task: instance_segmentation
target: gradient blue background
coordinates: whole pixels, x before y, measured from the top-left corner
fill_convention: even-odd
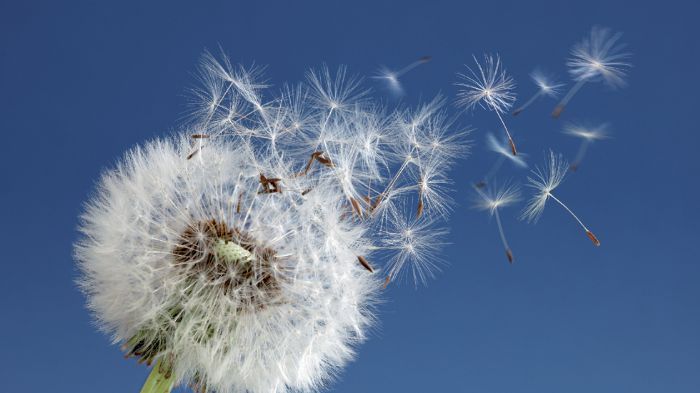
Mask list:
[[[271,83],[301,80],[309,66],[347,64],[355,74],[371,75],[380,63],[397,68],[426,53],[435,59],[404,77],[409,104],[441,92],[453,98],[455,74],[474,52],[499,51],[523,99],[535,90],[526,75],[538,64],[565,77],[564,61],[570,47],[598,23],[621,31],[634,56],[629,88],[614,92],[600,85],[587,85],[574,99],[562,120],[611,121],[615,138],[595,145],[580,170],[568,178],[558,191],[602,239],[602,247],[595,249],[564,211],[551,204],[535,227],[515,220],[516,208],[506,212],[505,224],[518,262],[509,267],[500,248],[494,222],[467,207],[469,184],[490,166],[494,157],[483,150],[483,135],[496,127],[494,114],[477,111],[459,119],[476,127],[474,154],[454,172],[457,201],[445,258],[450,264],[428,287],[415,290],[411,285],[391,286],[381,309],[381,325],[360,349],[358,357],[327,390],[335,392],[470,392],[479,393],[700,392],[699,234],[698,135],[698,8],[687,2],[631,2],[627,5],[608,1],[550,2],[357,2],[214,2],[181,4],[3,1],[0,7],[0,173],[1,249],[0,296],[0,392],[138,392],[148,370],[124,358],[93,326],[73,282],[77,275],[71,255],[78,215],[101,170],[113,164],[127,148],[176,128],[186,110],[186,90],[195,83],[192,74],[203,50],[221,45],[235,62],[266,64]],[[578,145],[560,132],[562,123],[548,118],[554,101],[540,101],[518,118],[509,120],[521,150],[539,162],[548,146],[571,156]]]

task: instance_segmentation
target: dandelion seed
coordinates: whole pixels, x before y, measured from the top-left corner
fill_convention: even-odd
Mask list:
[[[367,90],[362,88],[360,84],[361,80],[352,76],[348,76],[346,67],[342,66],[338,68],[333,76],[327,66],[323,66],[320,70],[312,70],[307,75],[311,90],[311,97],[316,103],[316,108],[326,111],[330,114],[335,113],[341,113],[351,109],[354,104],[360,103],[367,97]]]
[[[539,69],[536,69],[529,75],[538,88],[538,91],[522,105],[512,112],[513,116],[516,116],[522,112],[540,97],[544,96],[555,97],[558,95],[560,90],[564,85],[555,81],[554,79],[548,76]]]
[[[357,258],[361,265],[371,273],[375,272],[367,260],[362,256],[358,256]]]
[[[424,56],[397,71],[394,71],[385,67],[381,67],[373,78],[385,82],[388,89],[394,96],[398,97],[404,94],[404,90],[399,79],[405,74],[415,68],[430,61],[433,57],[429,56]]]
[[[473,108],[477,105],[496,113],[506,133],[511,151],[513,155],[517,154],[515,143],[502,117],[512,106],[516,98],[514,93],[515,83],[512,78],[503,70],[499,57],[486,54],[484,58],[483,67],[474,56],[477,71],[467,66],[470,74],[457,74],[464,81],[456,83],[461,89],[458,93],[457,104],[467,109]]]
[[[578,124],[570,124],[565,125],[563,133],[581,139],[581,143],[575,158],[569,169],[572,171],[576,171],[580,165],[585,155],[590,144],[598,140],[605,139],[609,137],[608,131],[609,125],[606,123],[595,126],[586,126]]]
[[[311,168],[312,164],[316,161],[323,165],[327,167],[333,167],[332,162],[329,158],[325,157],[323,151],[318,151],[313,153],[312,153],[310,158],[303,172],[300,173],[300,175],[306,175]]]
[[[415,284],[424,283],[437,272],[442,261],[437,251],[445,245],[442,239],[448,232],[443,228],[436,228],[433,221],[424,217],[413,219],[405,219],[397,216],[394,227],[385,230],[382,237],[385,241],[383,245],[386,249],[396,251],[388,266],[388,281],[396,281],[406,269],[406,267],[410,267],[410,274]]]
[[[612,87],[621,87],[625,85],[626,72],[632,65],[625,60],[631,57],[629,53],[622,51],[626,45],[619,43],[622,33],[612,33],[608,28],[593,27],[589,36],[573,47],[570,58],[567,62],[570,74],[576,83],[574,85],[555,108],[552,114],[553,118],[558,118],[568,103],[586,82],[601,81]]]
[[[447,171],[458,156],[465,156],[469,150],[469,145],[464,140],[470,129],[459,131],[451,130],[453,121],[447,118],[441,107],[444,101],[440,96],[433,100],[422,105],[416,111],[405,111],[396,116],[394,127],[396,132],[391,142],[393,150],[391,159],[399,161],[400,165],[381,192],[370,206],[373,214],[393,217],[397,215],[396,204],[402,196],[417,192],[418,204],[416,208],[416,217],[426,212],[446,217],[449,212],[451,201],[447,194],[451,182],[447,175]],[[450,130],[449,135],[445,130]]]
[[[487,148],[493,152],[497,153],[498,157],[488,172],[484,175],[483,179],[476,184],[477,187],[482,188],[487,185],[489,181],[498,171],[506,160],[511,162],[516,166],[522,168],[526,168],[527,164],[524,159],[525,155],[521,153],[516,156],[512,155],[509,149],[507,139],[502,143],[491,133],[487,133],[486,140]]]
[[[520,189],[515,185],[506,183],[501,186],[495,185],[484,191],[477,187],[474,188],[478,196],[475,204],[475,208],[488,211],[491,216],[495,216],[500,238],[507,256],[509,263],[513,263],[513,254],[507,240],[499,213],[499,209],[513,204],[520,200]]]
[[[572,211],[560,200],[553,195],[552,191],[557,188],[564,178],[568,170],[568,164],[562,156],[550,151],[548,159],[543,168],[536,167],[532,172],[535,177],[528,177],[528,187],[532,188],[536,191],[521,214],[521,218],[531,222],[536,222],[543,212],[548,199],[551,198],[564,208],[576,221],[583,229],[594,245],[599,246],[600,242],[596,237]]]

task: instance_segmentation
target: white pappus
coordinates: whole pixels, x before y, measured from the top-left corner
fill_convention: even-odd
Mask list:
[[[582,40],[572,48],[570,57],[567,61],[569,73],[576,83],[571,88],[554,109],[551,116],[558,119],[568,103],[586,82],[601,81],[612,87],[620,87],[625,85],[626,74],[631,65],[627,60],[631,55],[624,51],[625,44],[620,43],[621,33],[614,33],[608,28],[594,26],[591,30],[590,35]]]
[[[483,66],[474,55],[475,69],[467,66],[469,73],[458,74],[462,81],[455,84],[460,88],[457,94],[457,105],[467,109],[471,109],[478,105],[496,113],[505,132],[513,155],[517,155],[517,150],[511,134],[503,119],[502,115],[511,108],[516,99],[514,91],[516,85],[514,80],[505,70],[498,55],[484,54]]]
[[[561,88],[565,85],[557,82],[553,77],[546,74],[540,69],[535,69],[530,75],[532,80],[538,88],[537,92],[523,104],[513,111],[513,116],[517,116],[538,99],[539,97],[544,96],[555,97],[558,95]]]
[[[534,192],[521,214],[521,218],[530,222],[537,221],[543,212],[547,201],[551,198],[568,212],[575,220],[595,246],[600,246],[600,241],[594,234],[572,210],[552,193],[559,186],[566,176],[568,168],[568,164],[561,154],[556,154],[552,151],[550,151],[542,168],[536,167],[532,172],[533,176],[527,178],[528,181],[527,186],[535,191]]]
[[[446,132],[453,125],[440,108],[442,100],[436,99],[414,111],[400,110],[388,113],[370,101],[358,80],[348,77],[342,67],[334,77],[326,68],[308,74],[309,85],[283,88],[280,96],[268,98],[255,70],[237,67],[206,54],[201,66],[203,87],[196,91],[191,123],[186,131],[133,148],[115,168],[104,173],[81,218],[81,237],[74,248],[81,274],[79,283],[101,328],[129,355],[154,366],[142,392],[167,392],[179,384],[187,384],[197,391],[221,393],[315,391],[332,378],[353,357],[356,344],[364,340],[374,319],[373,307],[380,289],[410,265],[417,281],[429,276],[439,251],[439,225],[450,209],[444,189],[451,164],[466,152],[465,132]],[[417,202],[416,210],[403,208],[412,200]],[[384,269],[384,281],[377,273]]]

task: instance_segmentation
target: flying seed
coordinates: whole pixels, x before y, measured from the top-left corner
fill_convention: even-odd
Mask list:
[[[367,260],[362,256],[358,256],[357,258],[361,265],[371,273],[375,272]]]
[[[506,252],[509,263],[512,264],[513,262],[513,255],[510,249],[506,250]]]
[[[589,238],[593,243],[596,246],[600,246],[601,243],[600,242],[596,236],[589,230],[587,230],[586,233]]]

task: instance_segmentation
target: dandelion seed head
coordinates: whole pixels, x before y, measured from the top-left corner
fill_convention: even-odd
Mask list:
[[[403,216],[396,219],[393,226],[385,230],[383,248],[396,251],[388,266],[388,275],[392,281],[400,280],[404,274],[408,274],[416,285],[420,283],[425,284],[439,269],[442,262],[439,251],[445,244],[443,239],[448,232],[443,228],[437,228],[431,220],[423,218],[407,218]]]
[[[388,90],[395,96],[400,96],[404,94],[404,90],[402,85],[399,79],[399,76],[396,72],[385,67],[381,67],[372,78],[377,80],[383,82]]]
[[[507,140],[503,141],[499,141],[492,133],[487,133],[486,138],[486,144],[488,149],[507,159],[519,167],[524,168],[528,166],[525,160],[527,156],[526,154],[520,153],[518,155],[514,155],[511,153],[510,146]]]
[[[619,43],[622,33],[613,33],[610,29],[599,27],[593,27],[589,36],[573,47],[567,63],[571,75],[576,81],[593,80],[601,80],[613,87],[620,87],[625,85],[626,74],[631,65],[627,60],[631,55],[623,50],[626,45]]]
[[[87,205],[80,229],[85,235],[75,249],[83,275],[80,285],[88,295],[89,305],[104,329],[112,334],[115,341],[124,343],[128,353],[150,362],[156,358],[172,358],[174,371],[182,381],[202,380],[215,391],[264,391],[292,389],[311,390],[332,376],[333,370],[325,365],[341,366],[353,356],[353,343],[361,340],[372,319],[371,307],[379,284],[355,262],[358,255],[369,255],[364,227],[343,221],[344,196],[334,183],[316,183],[314,193],[305,196],[286,190],[304,186],[305,180],[286,177],[280,194],[260,194],[259,169],[268,165],[272,174],[284,172],[267,160],[253,159],[248,148],[219,140],[209,141],[201,153],[202,159],[185,160],[191,148],[190,139],[185,136],[151,142],[130,152],[116,169],[104,173],[97,197]],[[237,211],[237,198],[242,198],[242,209]]]
[[[268,97],[256,69],[235,66],[206,54],[201,65],[203,87],[196,91],[191,123],[182,133],[133,148],[113,170],[105,172],[81,219],[81,237],[74,250],[81,272],[80,285],[99,324],[128,354],[148,363],[164,361],[176,377],[176,382],[206,387],[218,393],[316,391],[353,357],[356,344],[362,342],[373,321],[373,307],[381,284],[378,276],[367,271],[386,271],[392,278],[410,270],[416,282],[423,281],[434,272],[442,245],[439,239],[443,231],[433,219],[447,213],[446,174],[466,143],[445,131],[453,125],[440,108],[443,100],[436,99],[414,111],[400,110],[388,113],[367,98],[357,79],[348,76],[342,67],[333,76],[327,68],[310,72],[305,86],[283,88],[278,96]],[[404,206],[418,198],[425,204],[421,218],[406,219]]]
[[[457,74],[463,80],[455,85],[460,89],[457,94],[457,105],[469,109],[474,108],[477,104],[483,108],[495,111],[499,113],[503,113],[509,110],[512,106],[516,97],[514,91],[515,87],[515,83],[511,76],[509,76],[503,68],[499,57],[496,55],[485,54],[483,63],[480,63],[475,56],[474,61],[476,65],[474,68],[467,66],[469,72],[464,74]]]
[[[569,167],[567,162],[561,154],[556,154],[550,150],[543,167],[536,166],[532,172],[532,176],[528,176],[526,185],[535,191],[533,195],[522,212],[521,218],[531,222],[537,221],[543,212],[547,201],[550,196],[552,191],[557,188],[564,179],[567,173]]]
[[[564,85],[563,83],[559,83],[553,78],[542,71],[538,69],[536,69],[529,75],[533,81],[538,87],[541,93],[551,97],[555,97],[559,94],[561,89]]]
[[[609,124],[605,123],[596,125],[587,125],[575,123],[569,123],[564,126],[563,133],[578,138],[588,141],[593,141],[609,138]]]
[[[489,186],[485,191],[475,187],[477,197],[474,203],[474,207],[480,210],[490,211],[488,212],[493,215],[497,209],[512,205],[520,201],[520,188],[515,184],[507,182],[502,184],[492,183]]]
[[[307,77],[310,87],[311,98],[315,101],[318,108],[333,111],[337,111],[352,107],[351,103],[356,104],[361,102],[365,99],[368,92],[366,89],[361,88],[361,79],[348,75],[346,67],[340,66],[333,75],[326,65],[317,70],[312,70],[307,73]]]

